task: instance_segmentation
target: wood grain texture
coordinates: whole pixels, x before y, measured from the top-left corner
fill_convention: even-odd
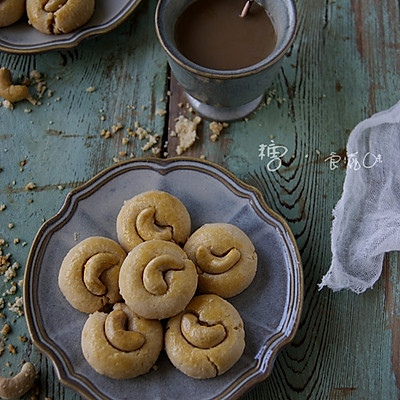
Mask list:
[[[372,290],[358,296],[348,292],[333,293],[327,289],[319,292],[317,285],[330,266],[330,233],[333,207],[340,197],[345,176],[345,151],[348,135],[357,123],[374,113],[390,107],[400,99],[400,3],[392,0],[298,0],[299,24],[298,36],[284,60],[280,73],[258,109],[244,120],[230,123],[215,142],[210,139],[209,121],[203,119],[198,129],[198,141],[184,154],[216,162],[261,191],[268,205],[286,219],[295,236],[303,262],[305,295],[302,318],[295,338],[277,357],[271,376],[242,397],[246,400],[287,399],[398,399],[400,395],[400,283],[398,253],[386,256],[382,277]],[[46,74],[47,88],[54,91],[52,98],[45,93],[41,107],[19,102],[13,111],[0,107],[0,202],[7,206],[0,214],[0,236],[8,243],[1,248],[21,265],[14,280],[22,280],[23,268],[32,241],[43,220],[52,216],[61,206],[67,192],[118,160],[154,156],[152,152],[143,150],[146,141],[129,135],[125,128],[135,129],[135,123],[160,135],[158,157],[174,157],[177,141],[171,134],[179,114],[191,118],[195,115],[187,108],[184,94],[167,67],[166,57],[156,39],[153,23],[156,0],[144,0],[132,17],[112,32],[86,41],[74,50],[22,56],[0,53],[0,64],[25,77],[34,69]],[[60,384],[50,361],[29,342],[21,342],[17,336],[29,336],[24,318],[17,318],[6,306],[22,293],[19,286],[15,295],[5,295],[4,320],[0,318],[0,328],[8,322],[12,329],[3,347],[13,344],[18,351],[14,355],[4,351],[0,358],[0,375],[18,372],[22,360],[31,360],[41,371],[36,388],[25,396],[58,400],[77,400],[81,397]],[[279,167],[267,154],[267,147],[272,144],[286,150]],[[327,159],[333,152],[341,156],[340,168],[331,170]],[[120,122],[124,127],[106,140],[100,133]],[[9,289],[11,283],[0,280],[0,294]],[[30,192],[24,188],[31,181],[37,186]],[[265,152],[264,159],[259,156],[263,147]],[[85,90],[90,87],[97,89],[90,93]]]

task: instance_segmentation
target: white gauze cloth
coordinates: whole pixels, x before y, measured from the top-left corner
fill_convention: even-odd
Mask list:
[[[351,133],[347,146],[347,169],[342,196],[333,210],[333,221],[331,233],[331,240],[332,262],[329,270],[323,278],[319,288],[326,286],[335,291],[348,288],[356,293],[361,293],[372,287],[381,275],[384,253],[391,251],[400,250],[400,101],[397,104],[388,110],[375,114],[370,118],[358,124]]]

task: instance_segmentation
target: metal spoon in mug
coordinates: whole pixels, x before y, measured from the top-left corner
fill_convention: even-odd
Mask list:
[[[254,0],[247,0],[240,14],[240,17],[243,18],[247,16],[250,10],[251,5],[253,4]]]

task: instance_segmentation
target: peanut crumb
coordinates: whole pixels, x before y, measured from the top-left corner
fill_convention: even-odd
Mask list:
[[[36,80],[40,80],[41,78],[41,74],[40,72],[36,70],[32,70],[29,75],[30,79]]]
[[[15,347],[13,345],[9,344],[8,347],[8,352],[11,354],[16,354],[16,352],[17,352]]]
[[[0,332],[2,335],[6,335],[11,331],[11,327],[7,324],[4,324],[4,325],[1,331]]]
[[[164,109],[157,109],[156,112],[157,115],[162,116],[166,115],[167,111]]]
[[[26,192],[27,191],[30,191],[36,188],[36,186],[33,182],[29,182],[25,187]]]
[[[13,104],[8,100],[4,100],[3,105],[6,109],[10,109],[11,110],[14,108]]]
[[[111,128],[112,133],[115,133],[122,129],[123,129],[123,127],[122,123],[118,123],[114,125]]]
[[[221,132],[225,127],[230,126],[226,123],[223,123],[214,121],[210,123],[209,128],[211,130],[212,134],[210,137],[211,141],[216,141],[221,133]]]

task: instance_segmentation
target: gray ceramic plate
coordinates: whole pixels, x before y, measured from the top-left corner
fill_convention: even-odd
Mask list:
[[[107,32],[114,28],[127,18],[139,4],[141,0],[96,0],[95,12],[91,19],[85,25],[71,33],[59,35],[46,35],[36,30],[27,23],[27,18],[23,17],[20,21],[8,27],[0,28],[0,50],[13,53],[36,53],[51,50],[72,48],[76,46],[84,39],[96,35],[102,34]]]
[[[56,367],[61,381],[89,399],[168,399],[179,400],[232,399],[237,398],[254,384],[264,379],[270,374],[277,352],[293,338],[299,322],[303,295],[303,286],[301,262],[294,239],[283,219],[268,209],[258,191],[240,181],[225,170],[211,163],[185,158],[166,160],[136,160],[114,166],[104,171],[82,186],[69,193],[61,210],[41,227],[33,243],[26,266],[24,292],[25,309],[29,330],[35,345],[51,358]],[[191,379],[174,368],[163,352],[159,357],[157,370],[132,380],[116,381],[97,374],[86,362],[80,349],[80,335],[87,316],[71,307],[62,295],[57,284],[59,267],[66,253],[79,241],[90,236],[101,235],[117,240],[115,225],[117,215],[124,201],[141,192],[154,189],[164,190],[178,197],[186,206],[191,216],[193,230],[205,223],[228,222],[237,226],[247,233],[254,244],[259,258],[258,272],[250,287],[230,300],[240,313],[244,321],[246,336],[246,348],[244,354],[234,367],[222,376],[206,380]]]

